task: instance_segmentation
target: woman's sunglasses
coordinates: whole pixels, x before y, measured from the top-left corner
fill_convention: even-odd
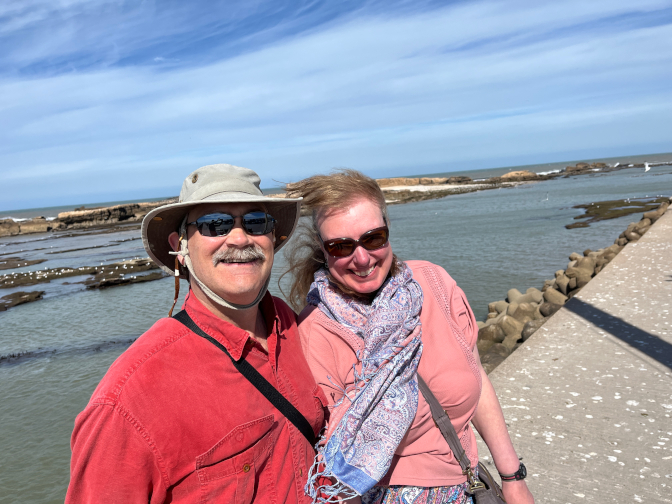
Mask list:
[[[339,238],[324,241],[319,237],[325,250],[333,257],[340,258],[349,256],[360,246],[369,251],[373,251],[381,248],[388,243],[389,235],[389,230],[387,226],[374,229],[362,234],[359,239],[345,238]]]
[[[235,224],[235,218],[240,217],[224,213],[214,213],[199,217],[196,221],[187,223],[190,225],[195,225],[202,236],[209,237],[220,237],[225,236],[230,233]],[[250,235],[264,235],[270,233],[274,228],[277,221],[270,215],[261,211],[253,211],[242,216],[242,226],[246,233]]]

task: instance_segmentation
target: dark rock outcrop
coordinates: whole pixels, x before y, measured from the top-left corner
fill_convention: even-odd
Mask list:
[[[0,259],[0,270],[6,270],[35,265],[40,264],[46,261],[46,259],[28,260],[23,259],[20,257],[8,257]]]
[[[158,271],[147,274],[138,276],[132,275],[131,276],[125,275],[106,277],[103,275],[97,275],[92,280],[85,282],[87,289],[104,288],[145,282],[160,279],[165,277],[168,275],[162,271]]]
[[[435,185],[446,184],[448,180],[447,178],[437,177],[423,177],[419,179],[419,184],[422,185]]]
[[[376,181],[381,188],[397,186],[405,186],[420,185],[420,178],[395,177],[393,178],[376,179]]]
[[[12,236],[20,234],[20,228],[19,224],[12,219],[0,219],[0,237],[5,236]]]
[[[539,179],[539,175],[537,173],[526,170],[515,171],[509,172],[501,176],[500,178],[505,181],[526,181],[535,180]]]
[[[30,291],[28,292],[20,291],[1,297],[0,300],[0,311],[5,311],[10,308],[23,304],[28,303],[42,299],[45,292],[43,291]]]
[[[119,205],[90,209],[84,209],[67,212],[58,213],[59,229],[76,229],[130,222],[138,222],[142,220],[147,213],[156,208],[165,204],[177,202],[177,198],[156,202],[145,202]]]
[[[157,265],[148,258],[124,261],[98,266],[87,266],[76,268],[58,268],[16,273],[11,273],[0,276],[0,288],[9,288],[47,283],[51,280],[82,276],[91,278],[78,283],[84,283],[90,288],[104,287],[134,283],[161,278],[167,274],[161,272],[159,276],[150,276],[142,278],[136,274],[147,271],[159,269]]]
[[[54,227],[59,225],[55,220],[49,221],[44,217],[42,216],[25,221],[21,221],[19,224],[20,228],[20,233],[23,234],[39,233],[51,231]]]
[[[448,184],[468,184],[473,182],[473,181],[470,177],[464,176],[452,176],[454,177],[449,177],[447,181]]]
[[[587,227],[592,223],[604,220],[619,218],[628,215],[642,212],[646,212],[643,219],[647,222],[655,222],[655,218],[661,215],[669,205],[669,200],[665,197],[657,198],[639,198],[612,200],[596,202],[574,206],[573,208],[584,210],[584,214],[574,217],[574,220],[580,221],[564,226],[568,229],[583,227]],[[623,233],[635,231],[634,224]],[[639,227],[646,227],[645,222]],[[646,217],[650,214],[653,219]]]

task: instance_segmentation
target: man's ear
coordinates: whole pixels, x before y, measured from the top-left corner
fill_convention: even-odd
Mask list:
[[[169,244],[173,250],[174,251],[179,251],[179,234],[176,232],[174,232],[169,235],[168,240]],[[179,259],[180,264],[184,265],[184,259],[182,256],[178,256],[178,261]]]

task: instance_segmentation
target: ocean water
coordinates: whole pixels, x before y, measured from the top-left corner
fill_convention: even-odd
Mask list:
[[[68,483],[69,441],[75,416],[86,404],[94,388],[114,359],[158,318],[166,316],[173,297],[171,278],[135,285],[88,291],[76,284],[77,278],[70,278],[65,282],[54,282],[21,289],[45,290],[45,299],[0,312],[0,356],[31,351],[31,356],[0,366],[0,503],[62,503]],[[464,291],[478,319],[485,318],[488,303],[505,297],[509,288],[541,287],[545,279],[553,278],[555,270],[565,268],[570,253],[609,246],[630,221],[640,220],[641,214],[591,224],[590,228],[564,229],[580,213],[573,205],[605,200],[672,195],[672,166],[658,166],[645,173],[643,169],[628,169],[615,172],[558,179],[390,207],[392,249],[403,259],[425,259],[445,267]],[[16,271],[58,267],[92,265],[145,256],[137,228],[108,234],[74,233],[68,236],[49,234],[0,238],[0,257],[13,256],[48,259],[44,263]],[[281,252],[276,259],[270,291],[279,296],[277,281],[285,263]],[[10,293],[13,289],[1,289],[0,297]]]

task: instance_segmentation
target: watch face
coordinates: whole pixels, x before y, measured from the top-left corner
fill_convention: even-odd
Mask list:
[[[519,475],[519,479],[524,479],[527,475],[527,471],[525,466],[521,461],[520,465],[519,470],[517,474]]]

